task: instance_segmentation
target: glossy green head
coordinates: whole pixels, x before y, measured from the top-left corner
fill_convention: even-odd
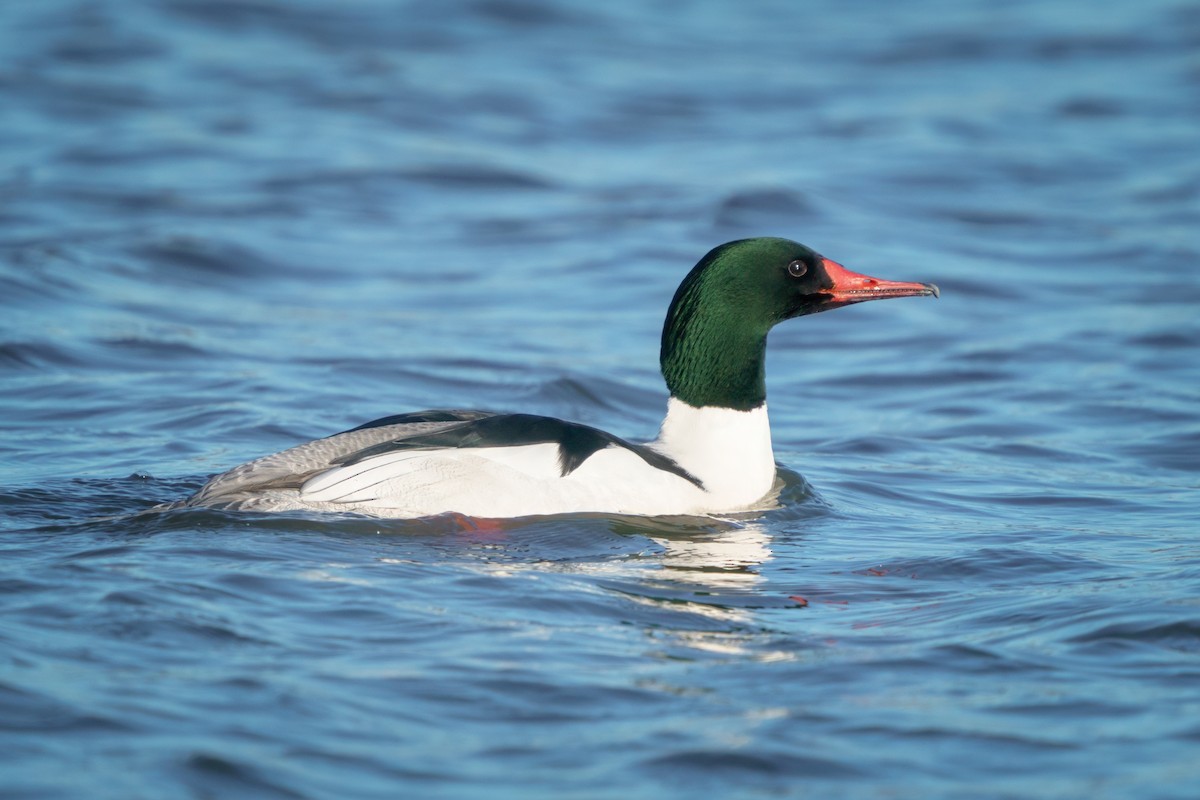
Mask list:
[[[662,371],[671,395],[695,407],[715,406],[744,410],[760,407],[766,398],[764,360],[767,334],[773,326],[784,320],[870,299],[938,293],[934,285],[884,281],[853,273],[802,245],[782,238],[757,238],[734,241],[718,246],[705,255],[682,282],[671,303],[663,329],[660,359]]]

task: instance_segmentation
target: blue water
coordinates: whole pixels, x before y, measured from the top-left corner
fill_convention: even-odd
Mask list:
[[[224,0],[47,1],[0,4],[0,794],[7,798],[462,798],[889,797],[1195,798],[1200,772],[1200,4],[1051,2],[656,2]],[[219,469],[390,413],[438,406],[530,411],[584,421],[636,440],[653,438],[666,401],[656,362],[661,317],[680,277],[712,245],[746,235],[787,235],[863,273],[939,283],[943,299],[882,302],[789,322],[772,333],[767,373],[777,458],[789,483],[780,509],[745,519],[662,520],[581,516],[488,524],[191,511],[136,517],[138,510],[187,495]]]

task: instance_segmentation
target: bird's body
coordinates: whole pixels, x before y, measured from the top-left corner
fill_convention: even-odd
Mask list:
[[[752,507],[771,491],[775,475],[766,410],[696,409],[673,399],[658,440],[645,445],[634,445],[592,428],[546,417],[472,412],[420,412],[386,424],[364,427],[305,444],[248,463],[213,478],[189,503],[247,510],[317,510],[358,512],[393,517],[423,517],[451,511],[478,517],[509,517],[594,511],[635,515],[700,514]],[[731,451],[742,452],[741,460],[722,457]]]
[[[867,299],[938,293],[933,285],[881,281],[852,273],[796,243],[781,239],[752,239],[728,243],[712,250],[685,278],[673,300],[664,325],[661,362],[671,396],[657,439],[646,444],[632,444],[598,429],[549,417],[469,411],[430,411],[396,415],[243,464],[217,476],[181,505],[264,511],[304,510],[354,512],[403,519],[451,512],[489,518],[588,512],[645,515],[710,514],[762,507],[777,481],[766,405],[763,363],[767,331],[781,320]]]

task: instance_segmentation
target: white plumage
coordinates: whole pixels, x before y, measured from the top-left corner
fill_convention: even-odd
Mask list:
[[[652,515],[700,514],[754,508],[772,491],[775,475],[766,406],[746,412],[720,408],[694,408],[672,397],[658,438],[646,445],[698,479],[701,487],[674,472],[654,467],[632,450],[615,444],[599,449],[564,476],[557,442],[510,446],[396,450],[340,465],[336,462],[368,447],[451,429],[455,423],[408,423],[355,430],[318,440],[248,463],[213,478],[186,504],[259,511],[314,510],[356,512],[386,517],[413,518],[453,511],[476,517],[505,517],[582,512]],[[733,449],[739,458],[727,457]]]

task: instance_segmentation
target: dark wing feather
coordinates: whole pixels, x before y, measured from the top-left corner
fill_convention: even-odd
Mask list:
[[[246,463],[213,477],[194,495],[186,501],[186,505],[207,505],[231,495],[281,489],[297,489],[312,476],[339,465],[356,454],[381,443],[401,441],[410,436],[418,436],[487,417],[489,412],[449,410],[432,410],[390,416],[367,423],[356,428],[306,443]]]
[[[371,421],[358,426],[346,432],[396,425],[438,422],[460,422],[478,420],[492,415],[491,412],[459,410],[426,410],[424,411],[403,413],[389,416]]]
[[[548,443],[557,444],[559,451],[559,465],[563,476],[570,474],[596,452],[608,446],[622,447],[636,454],[652,467],[672,473],[702,488],[702,483],[667,456],[646,446],[633,444],[593,427],[549,417],[523,414],[500,414],[467,419],[437,429],[405,436],[372,445],[348,454],[337,461],[338,465],[350,465],[378,455],[403,450],[418,450],[501,447]]]

